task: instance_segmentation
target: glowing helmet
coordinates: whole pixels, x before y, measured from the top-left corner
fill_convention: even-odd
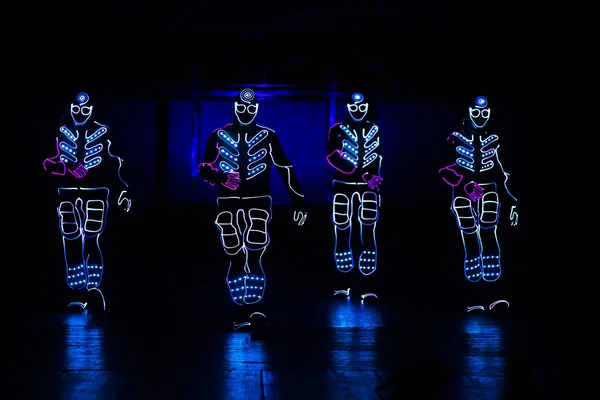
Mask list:
[[[70,114],[73,121],[76,126],[86,125],[85,124],[92,115],[93,106],[89,105],[85,105],[89,102],[89,95],[84,92],[80,92],[76,97],[76,103],[71,103],[70,108]]]
[[[360,93],[355,93],[351,95],[352,102],[347,103],[347,108],[349,113],[351,117],[354,121],[359,122],[363,120],[366,116],[368,111],[368,103],[364,102],[364,96]]]
[[[234,105],[234,112],[236,117],[238,121],[241,125],[247,125],[253,122],[256,117],[258,110],[258,103],[254,91],[250,89],[246,88],[241,91]]]
[[[469,107],[469,118],[473,127],[476,128],[482,128],[486,125],[489,120],[490,116],[490,109],[488,106],[488,100],[482,96],[478,96],[475,100],[475,107]]]

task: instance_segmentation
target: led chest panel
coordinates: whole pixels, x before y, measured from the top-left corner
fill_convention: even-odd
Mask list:
[[[461,234],[464,250],[464,272],[466,279],[472,282],[484,281],[493,282],[501,277],[501,254],[497,231],[501,207],[501,197],[512,203],[509,216],[512,226],[517,225],[516,198],[509,192],[507,184],[509,175],[503,168],[499,154],[499,136],[486,132],[484,128],[488,122],[491,114],[486,97],[480,96],[476,98],[474,107],[469,107],[468,118],[464,118],[464,132],[453,132],[446,141],[452,148],[456,158],[453,163],[439,170],[443,181],[452,187],[452,197],[451,208]],[[468,310],[486,309],[482,306],[471,306]],[[500,303],[496,302],[490,305],[490,309]],[[501,182],[497,180],[498,175],[502,177]]]
[[[215,223],[219,230],[222,246],[229,260],[229,266],[226,280],[232,300],[235,304],[244,305],[257,303],[263,298],[266,286],[266,279],[262,264],[262,256],[270,241],[268,227],[272,214],[272,200],[269,187],[270,171],[271,166],[275,166],[284,180],[295,207],[294,220],[300,226],[304,224],[307,214],[304,208],[304,198],[293,168],[273,130],[256,124],[255,120],[258,110],[258,103],[254,92],[250,89],[243,89],[234,104],[235,122],[212,132],[208,140],[199,172],[205,181],[212,185],[219,185],[219,194],[217,200],[219,211]]]
[[[327,161],[336,172],[333,184],[333,206],[332,219],[334,226],[335,242],[334,257],[336,268],[343,273],[349,273],[354,267],[354,250],[351,246],[352,229],[355,225],[354,216],[355,205],[359,206],[357,220],[359,227],[362,246],[358,260],[358,269],[362,275],[371,275],[377,268],[377,248],[375,230],[379,215],[380,196],[378,189],[383,180],[380,173],[382,157],[378,152],[380,148],[380,134],[378,126],[366,119],[369,107],[361,93],[355,93],[347,105],[349,118],[346,122],[334,124],[329,130],[327,147],[328,151]],[[350,289],[334,291],[335,295],[341,294],[349,297]],[[377,297],[374,293],[368,293],[366,297]]]
[[[127,194],[128,184],[121,178],[122,159],[111,152],[111,141],[107,139],[108,126],[90,120],[94,108],[89,104],[89,96],[82,92],[76,96],[76,102],[70,105],[70,121],[59,129],[59,135],[55,138],[56,154],[43,162],[43,169],[59,177],[61,183],[58,189],[59,199],[57,210],[66,266],[66,277],[68,286],[75,290],[98,293],[105,308],[104,296],[98,288],[101,282],[104,269],[104,263],[99,240],[106,226],[110,194],[110,182],[103,182],[104,170],[114,173],[118,179],[121,191],[117,201],[118,205],[129,211],[132,203]],[[84,309],[88,302],[77,301],[69,305]]]

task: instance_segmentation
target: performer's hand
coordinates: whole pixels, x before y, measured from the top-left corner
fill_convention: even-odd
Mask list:
[[[222,185],[232,190],[236,190],[239,186],[240,182],[239,172],[235,171],[236,172],[230,172],[226,173],[226,181],[222,183]]]
[[[298,223],[298,226],[303,226],[306,220],[307,216],[307,211],[294,211],[294,215],[293,217],[294,221]]]
[[[125,212],[129,212],[132,203],[131,201],[128,197],[127,190],[123,190],[120,194],[117,203],[120,206],[122,206]]]
[[[511,207],[510,216],[511,226],[515,226],[518,224],[519,216],[517,212],[516,211],[516,205],[514,205]]]
[[[85,177],[87,173],[87,169],[81,164],[77,164],[77,165],[67,170],[75,177],[79,179]]]
[[[466,193],[471,201],[475,202],[482,198],[484,193],[484,191],[482,187],[476,183],[472,181],[463,186]]]
[[[374,175],[368,172],[367,172],[362,175],[362,178],[367,184],[370,189],[374,189],[378,187],[382,184],[383,178],[379,177],[381,176]]]

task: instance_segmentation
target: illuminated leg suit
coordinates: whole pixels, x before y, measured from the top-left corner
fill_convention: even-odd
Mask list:
[[[111,142],[108,138],[109,127],[95,122],[89,122],[94,107],[87,104],[90,98],[86,93],[80,93],[77,97],[77,103],[70,106],[70,122],[59,129],[60,134],[56,139],[56,155],[43,161],[44,169],[57,177],[59,186],[58,190],[59,204],[57,208],[60,230],[63,237],[63,245],[66,268],[67,284],[71,289],[85,293],[92,291],[100,296],[103,309],[105,306],[104,296],[98,288],[101,282],[104,269],[104,264],[99,239],[105,228],[109,203],[110,191],[108,187],[112,180],[117,180],[122,189],[118,199],[118,204],[129,210],[131,202],[127,197],[127,185],[121,178],[120,174],[122,159],[111,152]],[[70,302],[70,307],[86,308],[87,301]],[[119,179],[110,179],[108,175],[111,175]]]
[[[455,132],[447,138],[456,159],[454,163],[443,168],[439,171],[443,179],[453,190],[451,209],[456,218],[457,224],[460,230],[465,252],[464,271],[466,278],[471,282],[485,281],[493,282],[499,279],[502,273],[500,256],[501,252],[497,236],[497,228],[501,208],[500,195],[506,195],[513,203],[510,214],[510,219],[515,226],[518,222],[518,215],[516,211],[516,199],[509,191],[507,185],[509,174],[505,172],[499,158],[499,136],[490,134],[483,129],[490,117],[487,99],[481,96],[475,100],[475,107],[469,107],[469,116],[463,120],[464,129],[462,133]],[[484,309],[483,305],[468,309]],[[492,303],[491,309],[498,303]]]
[[[258,105],[254,92],[249,89],[243,89],[234,105],[235,119],[233,123],[212,132],[208,140],[202,163],[199,166],[200,175],[212,185],[219,184],[219,193],[217,201],[220,211],[215,221],[220,232],[223,248],[229,259],[229,265],[226,280],[233,302],[241,306],[258,303],[264,296],[266,285],[266,280],[261,261],[262,256],[269,243],[268,225],[272,215],[272,201],[269,184],[271,163],[277,168],[286,184],[295,207],[294,219],[301,226],[306,218],[303,196],[292,165],[285,153],[274,131],[268,128],[257,125],[254,121],[258,111]]]
[[[99,238],[105,227],[108,205],[109,188],[104,187],[98,188],[74,187],[58,188],[60,202],[57,209],[60,221],[60,229],[63,236],[63,243],[67,272],[67,283],[70,288],[77,290],[96,288],[100,285],[103,272],[103,260],[99,242]]]
[[[349,273],[354,267],[354,254],[351,243],[353,227],[353,218],[356,210],[362,247],[358,259],[358,269],[362,275],[372,275],[377,268],[377,248],[375,230],[379,215],[380,197],[378,188],[382,183],[380,172],[382,156],[376,152],[380,146],[379,126],[365,119],[369,108],[362,94],[356,93],[352,95],[353,102],[347,104],[350,119],[342,123],[337,123],[330,128],[328,139],[328,152],[327,161],[336,170],[333,185],[333,207],[332,220],[334,225],[335,239],[334,259],[337,269],[343,273]],[[334,294],[349,295],[349,289],[337,290]],[[362,293],[363,299],[370,296],[377,297],[374,293]]]

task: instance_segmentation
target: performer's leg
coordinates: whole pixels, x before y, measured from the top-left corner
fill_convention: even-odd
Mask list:
[[[502,271],[500,257],[501,250],[497,236],[497,227],[499,219],[500,203],[495,183],[489,185],[481,185],[484,189],[485,193],[480,201],[480,230],[482,254],[483,275],[483,279],[488,282],[495,282],[500,278]],[[506,291],[506,287],[500,287],[496,284],[491,287],[486,287],[489,310],[506,310],[510,305],[505,296],[499,293]]]
[[[83,206],[84,218],[83,227],[84,237],[84,257],[88,278],[87,285],[88,289],[97,288],[100,284],[102,279],[104,268],[104,262],[100,244],[100,237],[106,226],[108,207],[108,189],[104,188],[98,188],[96,189],[84,189],[85,197]]]
[[[270,196],[244,200],[245,204],[245,208],[249,206],[247,213],[250,225],[245,233],[244,242],[247,252],[247,263],[246,292],[244,300],[245,304],[253,304],[259,302],[264,296],[266,285],[266,278],[262,264],[262,257],[270,241],[268,227],[272,214],[272,201]]]
[[[464,248],[465,255],[464,262],[464,273],[467,279],[472,282],[476,282],[480,280],[482,276],[482,268],[480,256],[480,251],[479,228],[472,203],[467,197],[456,196],[453,200],[451,208],[456,218],[458,226],[460,230]]]
[[[72,289],[77,290],[84,289],[87,281],[82,249],[83,243],[82,226],[82,220],[78,205],[81,200],[78,200],[77,189],[66,189],[60,188],[59,195],[60,202],[57,211],[59,218],[59,225],[62,236],[63,247],[66,266],[66,277],[68,286]]]
[[[359,260],[359,271],[364,275],[369,275],[376,271],[377,265],[377,249],[375,232],[376,226],[379,216],[379,194],[372,191],[367,191],[362,193],[360,200],[360,204],[358,214],[360,225],[360,229],[362,248],[361,254]]]
[[[243,300],[245,292],[245,283],[244,278],[246,274],[245,268],[246,262],[246,250],[243,246],[242,239],[242,232],[240,232],[240,223],[243,223],[244,215],[243,210],[239,210],[239,199],[218,199],[219,212],[216,218],[215,223],[220,232],[221,243],[228,259],[228,267],[226,280],[232,300],[235,304],[240,305],[244,304]]]
[[[497,236],[497,228],[499,217],[499,209],[500,205],[497,192],[491,191],[484,194],[480,202],[480,216],[479,220],[480,224],[481,255],[483,267],[483,280],[491,282],[498,280],[501,275],[500,248]]]
[[[108,208],[108,200],[109,190],[106,188],[82,188],[83,206],[84,259],[86,267],[87,279],[87,288],[90,293],[94,295],[97,300],[97,304],[93,304],[96,308],[106,310],[106,303],[104,295],[98,288],[102,279],[104,268],[104,262],[100,244],[100,237],[106,227],[106,223]]]
[[[340,272],[346,273],[353,269],[354,264],[351,243],[353,209],[351,199],[352,194],[345,193],[336,185],[334,189],[333,206],[332,219],[334,226],[335,241],[334,252],[334,256],[336,267]]]

